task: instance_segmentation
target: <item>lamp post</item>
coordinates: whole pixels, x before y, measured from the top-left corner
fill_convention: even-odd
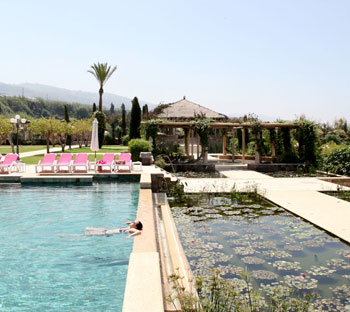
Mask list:
[[[21,120],[20,115],[16,115],[15,118],[11,118],[10,121],[10,122],[16,126],[16,146],[17,144],[16,152],[19,159],[19,145],[18,134],[20,129],[23,129],[23,125],[26,123],[26,119],[22,118]]]

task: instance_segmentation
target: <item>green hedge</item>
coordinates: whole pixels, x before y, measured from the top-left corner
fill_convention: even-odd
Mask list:
[[[325,158],[324,167],[328,172],[330,172],[338,174],[350,176],[350,146],[341,146],[339,147],[334,150]]]
[[[129,151],[132,155],[132,161],[139,161],[140,159],[139,155],[140,155],[141,152],[150,152],[152,151],[152,147],[150,142],[142,139],[133,139],[129,141],[128,146]]]

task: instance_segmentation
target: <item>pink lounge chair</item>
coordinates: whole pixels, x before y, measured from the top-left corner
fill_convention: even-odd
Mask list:
[[[120,171],[131,171],[131,163],[132,165],[131,158],[131,154],[129,153],[121,153],[119,156],[118,160],[116,163],[118,173]]]
[[[111,153],[106,153],[108,154],[104,154],[103,157],[102,161],[97,161],[95,165],[95,172],[99,171],[103,171],[104,167],[109,167],[111,173],[115,166],[115,154]]]
[[[88,154],[77,154],[76,157],[71,166],[71,171],[74,172],[88,172],[88,167],[89,163],[88,158]],[[84,169],[82,170],[77,170],[77,167],[81,167]]]
[[[69,154],[61,154],[60,158],[56,165],[56,172],[65,171],[60,168],[62,167],[67,167],[67,172],[70,172],[72,164],[73,164],[73,154],[71,153],[67,153]]]
[[[17,164],[18,156],[17,154],[7,154],[4,158],[3,162],[0,165],[0,173],[11,173],[13,169],[17,168]]]
[[[57,154],[45,154],[43,160],[39,160],[38,165],[36,165],[35,169],[36,173],[40,173],[39,171],[39,167],[41,169],[41,173],[48,172],[55,172],[55,168],[57,160]]]

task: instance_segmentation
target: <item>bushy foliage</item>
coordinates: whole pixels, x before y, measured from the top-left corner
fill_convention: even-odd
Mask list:
[[[173,274],[169,276],[169,280],[174,289],[173,294],[167,297],[168,302],[172,303],[174,307],[177,311],[190,312],[226,312],[281,311],[311,311],[314,294],[306,294],[293,296],[293,289],[286,288],[285,290],[275,291],[268,299],[264,300],[263,294],[255,289],[251,283],[247,272],[241,272],[240,277],[242,281],[242,285],[241,289],[231,282],[221,277],[219,270],[215,270],[212,276],[206,279],[202,278],[197,278],[191,289],[186,288],[181,277],[177,274]],[[194,294],[197,292],[198,296]]]
[[[130,140],[130,138],[128,134],[122,137],[122,145],[128,145],[128,144]]]
[[[330,172],[338,174],[350,176],[350,146],[340,146],[332,151],[325,159],[324,164],[324,169]]]
[[[139,161],[140,159],[140,153],[143,152],[151,152],[152,150],[151,144],[149,141],[141,139],[133,139],[129,141],[128,146],[129,151],[132,155],[132,161]]]

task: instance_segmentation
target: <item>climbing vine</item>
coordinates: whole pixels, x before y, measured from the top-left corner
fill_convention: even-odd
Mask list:
[[[202,158],[207,150],[209,142],[210,124],[210,119],[203,118],[199,118],[192,122],[192,129],[199,135],[200,139],[200,143],[202,147],[202,152],[200,156],[200,158]]]
[[[153,143],[153,151],[157,150],[156,149],[156,138],[159,131],[159,123],[163,122],[161,121],[163,120],[155,119],[151,119],[153,120],[148,120],[148,121],[144,123],[144,127],[147,141],[151,136]]]
[[[264,143],[262,133],[262,127],[260,122],[258,121],[253,121],[251,124],[251,132],[254,137],[256,143],[257,151],[261,154],[263,153],[264,149]]]

